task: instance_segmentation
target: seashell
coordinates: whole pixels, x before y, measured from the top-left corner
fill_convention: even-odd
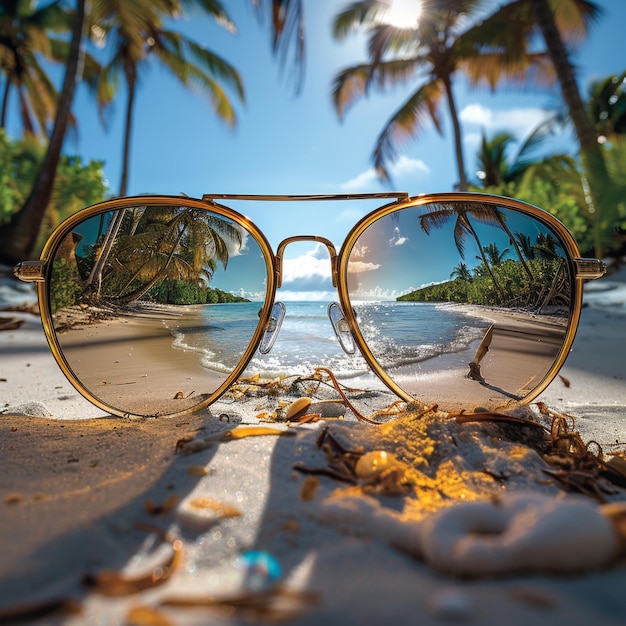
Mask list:
[[[295,400],[288,406],[285,412],[286,418],[290,420],[303,415],[307,412],[312,402],[310,398],[306,397],[302,397]]]
[[[375,477],[384,471],[392,467],[397,467],[401,465],[396,456],[383,450],[369,451],[361,456],[355,466],[355,473],[358,478],[367,480]]]

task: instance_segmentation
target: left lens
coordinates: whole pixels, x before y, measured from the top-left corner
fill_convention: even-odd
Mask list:
[[[555,374],[573,337],[578,311],[571,253],[576,246],[557,221],[535,208],[491,197],[463,196],[457,200],[451,195],[397,209],[384,208],[366,217],[348,237],[342,253],[340,272],[347,287],[345,309],[350,313],[362,351],[379,376],[398,393],[447,410],[471,409],[479,406],[490,408],[533,398]]]
[[[80,392],[114,413],[147,416],[181,413],[206,402],[231,381],[248,359],[261,332],[259,312],[267,303],[269,285],[267,248],[257,233],[236,217],[192,205],[176,204],[170,203],[138,203],[101,211],[87,211],[87,218],[73,220],[54,246],[48,264],[48,313],[52,322],[52,347],[63,369]]]

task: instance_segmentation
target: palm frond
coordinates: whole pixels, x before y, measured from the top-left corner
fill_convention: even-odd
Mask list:
[[[269,14],[272,28],[272,51],[279,59],[282,66],[289,66],[295,77],[295,83],[297,92],[301,87],[304,76],[305,42],[304,13],[303,0],[252,0],[260,19],[265,18],[265,13]]]
[[[438,109],[439,102],[443,93],[443,87],[439,81],[432,81],[422,86],[397,110],[384,127],[377,139],[372,158],[375,168],[381,177],[386,180],[389,178],[386,164],[396,158],[399,145],[411,139],[415,139],[423,129],[429,120],[433,123],[437,131],[441,133],[441,124]]]
[[[361,64],[346,68],[338,73],[333,80],[332,94],[332,98],[335,110],[341,119],[345,113],[354,103],[357,99],[366,95],[371,75],[371,68],[369,64]]]
[[[601,17],[603,12],[602,8],[595,2],[587,0],[550,0],[550,4],[554,13],[555,22],[561,34],[567,42],[577,43],[586,36],[591,25]]]
[[[389,5],[381,0],[361,0],[352,3],[335,16],[332,26],[333,35],[336,40],[341,41],[361,26],[369,24],[375,23],[389,10]]]
[[[370,63],[375,66],[382,62],[383,59],[390,54],[404,56],[414,56],[419,44],[416,39],[414,30],[410,29],[403,29],[387,24],[380,24],[370,30],[368,41],[368,52]]]

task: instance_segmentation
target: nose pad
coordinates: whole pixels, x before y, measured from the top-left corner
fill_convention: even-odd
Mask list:
[[[353,337],[347,322],[346,321],[342,310],[339,304],[335,302],[328,304],[327,312],[336,336],[341,346],[346,354],[353,355],[355,352],[355,346]]]
[[[273,306],[270,318],[265,329],[258,349],[261,354],[265,354],[269,353],[276,340],[279,331],[285,315],[285,305],[281,302],[275,302]]]

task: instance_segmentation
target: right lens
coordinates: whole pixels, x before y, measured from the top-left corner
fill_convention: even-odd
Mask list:
[[[100,212],[89,211],[84,220],[73,219],[57,238],[48,262],[48,313],[52,321],[53,352],[62,357],[62,366],[75,386],[90,399],[95,399],[112,413],[149,416],[181,413],[200,405],[232,381],[248,360],[261,333],[259,312],[267,304],[271,262],[270,253],[261,235],[235,214],[202,208],[191,201],[178,203],[168,200],[140,202]]]
[[[435,200],[419,199],[415,205],[381,210],[365,218],[349,236],[342,261],[349,302],[344,308],[355,316],[358,338],[364,354],[382,379],[399,393],[419,399],[426,404],[437,403],[444,410],[472,409],[477,406],[490,408],[530,399],[547,384],[565,358],[577,324],[576,282],[571,261],[574,243],[557,221],[531,206],[490,196],[459,194]]]

